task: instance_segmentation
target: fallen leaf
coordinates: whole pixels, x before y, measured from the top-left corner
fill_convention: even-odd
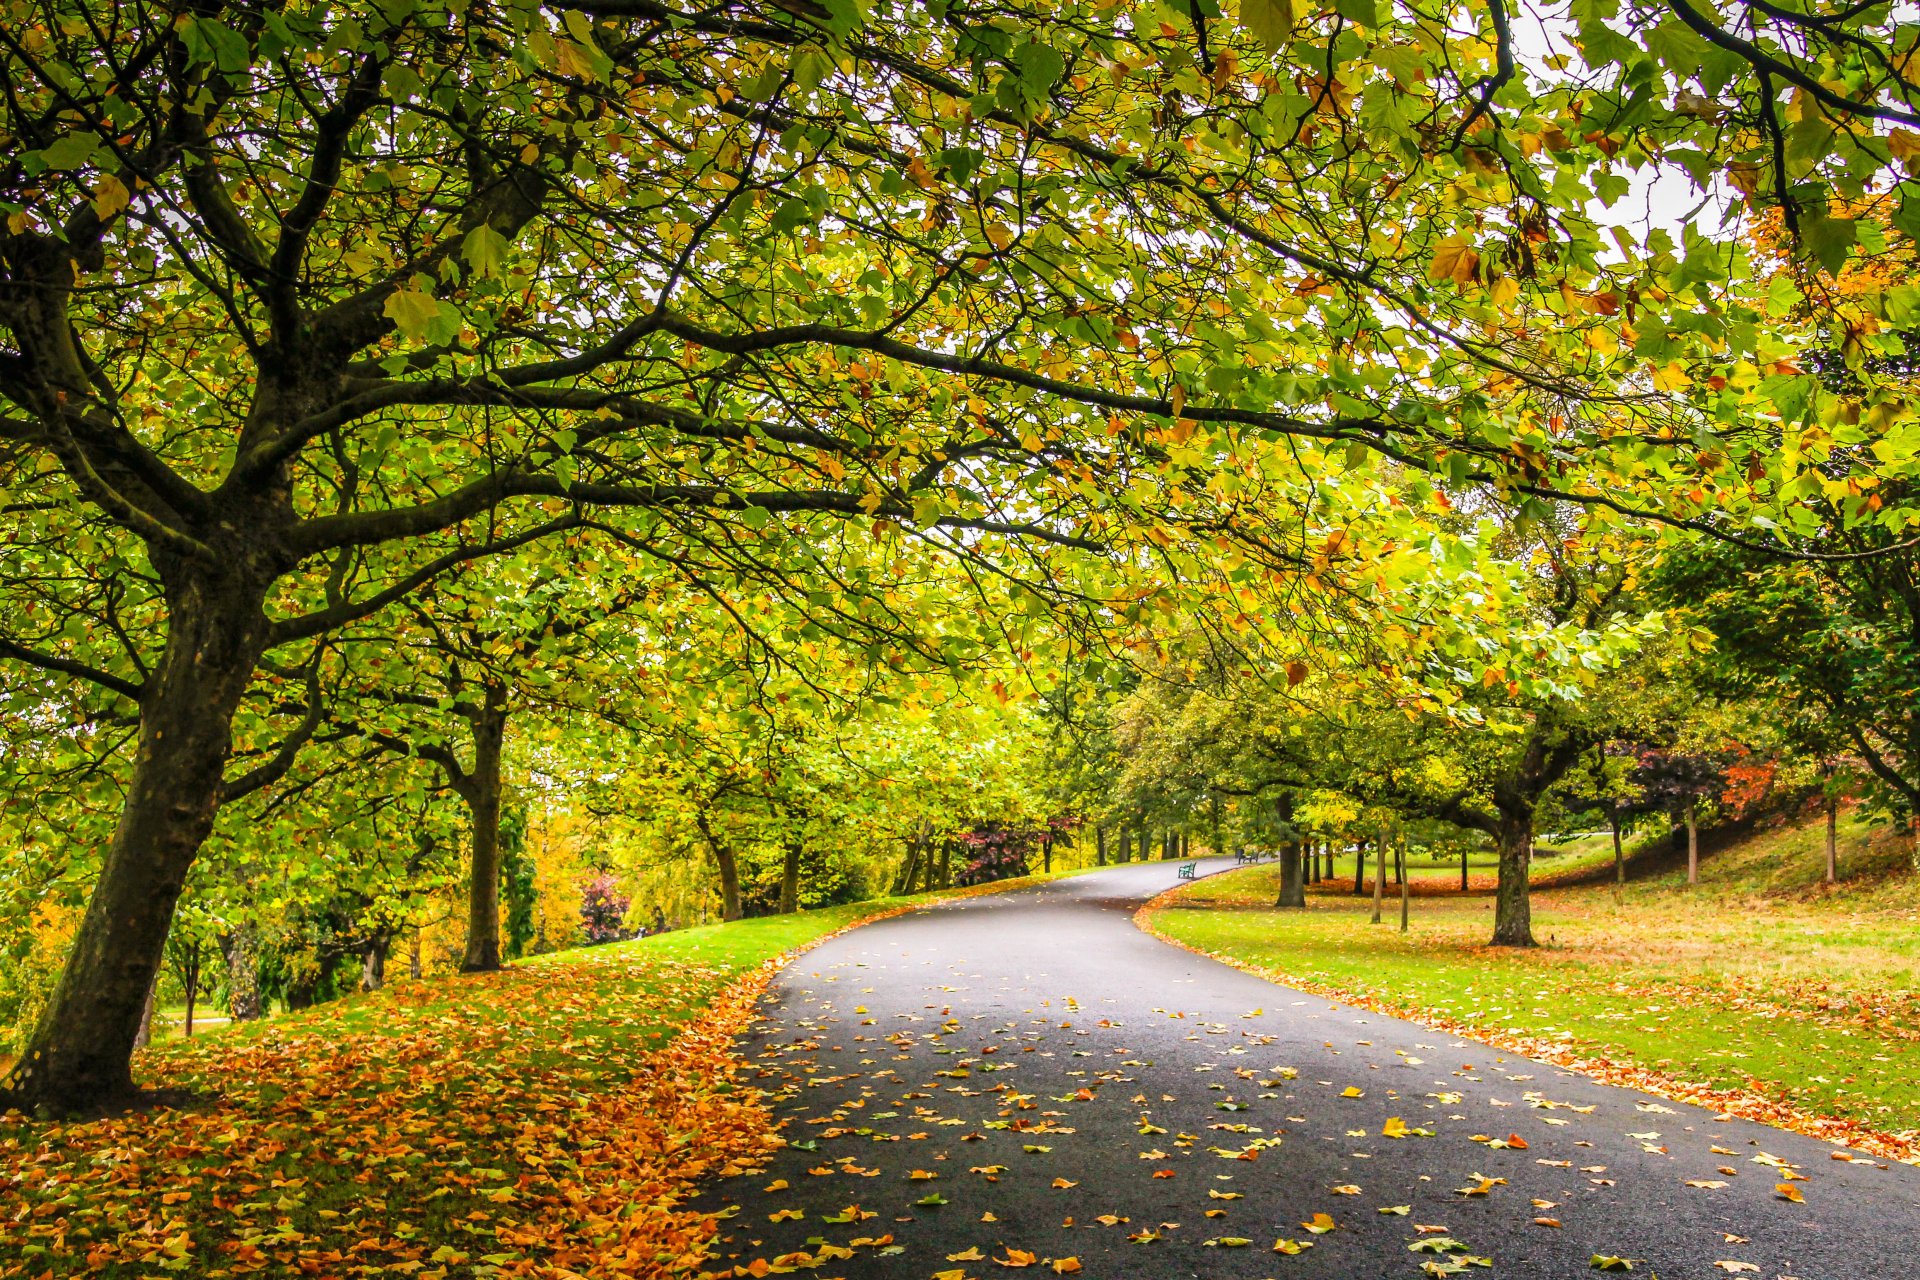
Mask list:
[[[1777,1197],[1795,1203],[1804,1203],[1804,1197],[1799,1188],[1788,1182],[1777,1183],[1774,1189]]]

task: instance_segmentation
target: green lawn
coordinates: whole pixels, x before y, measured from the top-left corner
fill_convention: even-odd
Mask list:
[[[1507,1034],[1556,1039],[1569,1047],[1715,1088],[1750,1088],[1803,1110],[1892,1131],[1920,1129],[1920,998],[1914,990],[1920,955],[1920,919],[1898,845],[1849,822],[1842,855],[1854,878],[1836,890],[1821,887],[1818,824],[1771,832],[1705,861],[1701,886],[1689,890],[1678,872],[1630,883],[1619,907],[1606,886],[1536,890],[1534,928],[1543,946],[1532,953],[1490,949],[1491,900],[1484,896],[1416,897],[1410,933],[1398,932],[1398,901],[1390,901],[1386,924],[1369,925],[1370,902],[1336,892],[1315,894],[1307,912],[1271,911],[1278,871],[1267,866],[1203,881],[1155,918],[1154,927],[1178,941],[1289,977]]]

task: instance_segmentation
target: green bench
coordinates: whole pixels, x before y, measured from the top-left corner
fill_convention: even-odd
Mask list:
[[[1191,861],[1180,865],[1178,872],[1178,878],[1182,880],[1192,880],[1196,878],[1197,863]]]

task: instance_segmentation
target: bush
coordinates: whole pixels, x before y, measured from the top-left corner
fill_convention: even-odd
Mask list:
[[[584,932],[589,945],[617,941],[625,935],[624,921],[630,904],[630,898],[620,891],[613,877],[603,871],[583,888],[580,912]]]

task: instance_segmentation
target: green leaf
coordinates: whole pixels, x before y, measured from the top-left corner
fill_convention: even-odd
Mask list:
[[[1272,52],[1278,53],[1289,40],[1296,20],[1292,0],[1242,0],[1240,11],[1240,25]]]
[[[468,232],[462,243],[461,256],[478,276],[491,278],[501,275],[505,255],[510,244],[505,236],[483,223]]]
[[[64,135],[39,153],[47,167],[57,169],[76,169],[87,163],[101,144],[99,137],[90,133],[72,133]]]

